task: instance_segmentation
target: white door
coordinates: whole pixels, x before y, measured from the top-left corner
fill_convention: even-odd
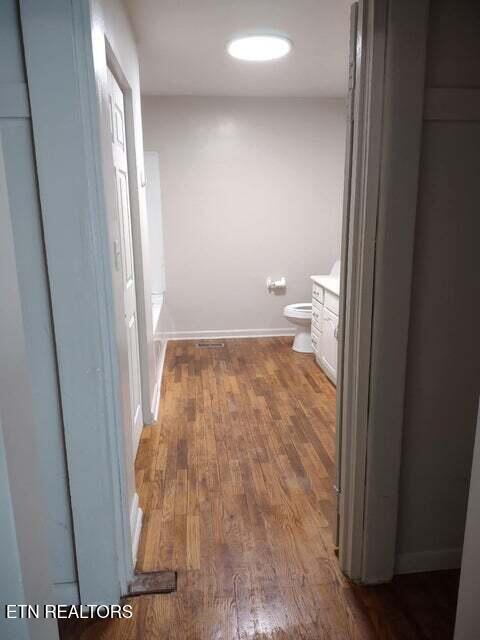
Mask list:
[[[115,267],[122,275],[126,335],[128,354],[129,402],[129,418],[134,458],[137,450],[143,423],[141,403],[141,384],[135,284],[133,247],[131,223],[129,188],[126,140],[124,99],[123,93],[112,73],[108,68],[109,119],[115,179],[117,220],[120,241],[118,247],[116,240],[114,244],[114,259]]]

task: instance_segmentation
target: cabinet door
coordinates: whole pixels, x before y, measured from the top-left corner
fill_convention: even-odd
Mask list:
[[[338,316],[337,316],[324,307],[323,312],[322,332],[321,339],[321,351],[320,362],[321,366],[329,378],[336,384],[337,364],[337,338]]]
[[[323,305],[320,305],[314,297],[312,303],[312,314],[311,333],[312,345],[315,355],[317,363],[320,364],[319,361],[320,354],[321,336],[322,329],[321,328],[323,309]]]

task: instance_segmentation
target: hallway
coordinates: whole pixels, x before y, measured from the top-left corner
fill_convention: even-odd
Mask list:
[[[135,611],[132,620],[101,621],[81,627],[74,623],[65,628],[63,638],[218,640],[240,639],[285,640],[319,640],[431,638],[437,640],[452,638],[457,576],[452,572],[398,577],[391,585],[367,588],[352,585],[340,574],[332,545],[331,522],[333,511],[332,479],[334,467],[335,389],[316,365],[312,356],[292,352],[289,338],[226,340],[223,347],[199,347],[192,341],[168,343],[162,391],[162,414],[158,424],[144,429],[136,465],[138,491],[145,515],[137,567],[140,572],[172,568],[178,571],[178,590],[175,594],[131,599]]]

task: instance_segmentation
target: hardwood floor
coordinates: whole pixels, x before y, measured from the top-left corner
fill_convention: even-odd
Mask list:
[[[330,523],[333,516],[332,474],[334,462],[335,390],[314,362],[312,356],[293,352],[288,338],[226,340],[224,348],[200,348],[193,342],[172,342],[168,345],[163,382],[160,423],[144,429],[136,465],[137,485],[145,515],[137,570],[177,569],[179,590],[174,594],[130,599],[135,611],[132,620],[99,621],[85,625],[74,623],[64,626],[63,638],[93,639],[270,640],[429,639],[452,639],[458,574],[453,572],[397,577],[391,585],[366,588],[352,585],[339,571],[333,548]]]

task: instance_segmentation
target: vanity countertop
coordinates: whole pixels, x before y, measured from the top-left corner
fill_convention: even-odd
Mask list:
[[[340,278],[327,275],[312,275],[311,280],[320,286],[338,296],[339,296],[340,292]]]

